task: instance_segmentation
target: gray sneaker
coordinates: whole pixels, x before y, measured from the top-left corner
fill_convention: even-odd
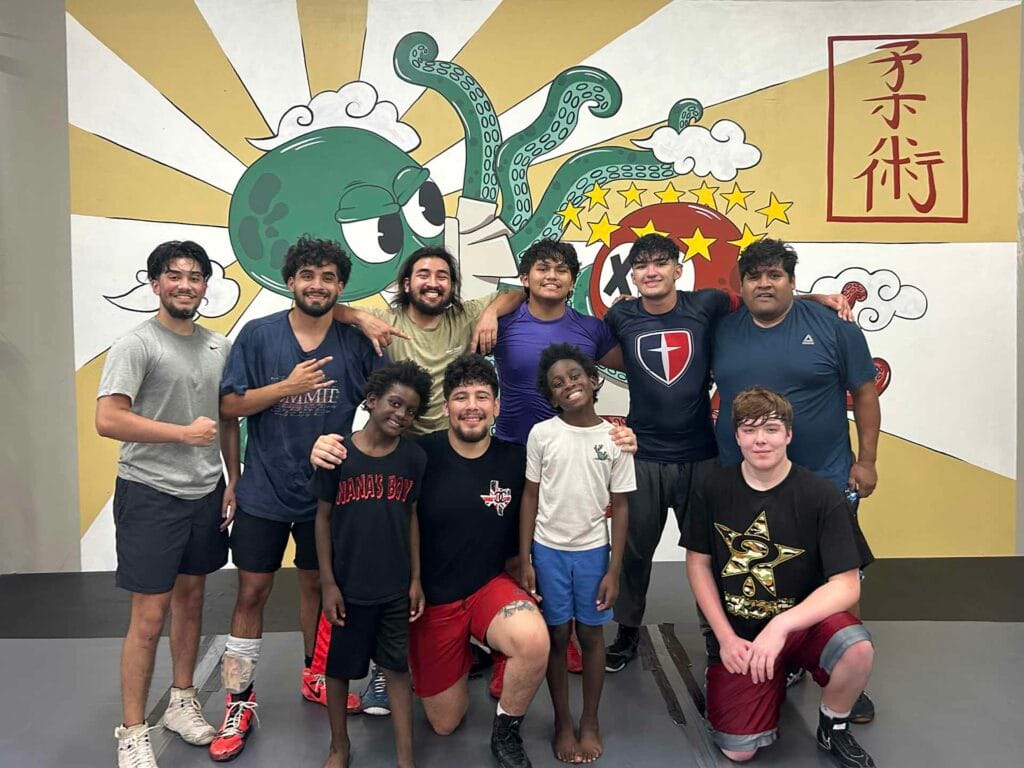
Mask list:
[[[390,702],[385,678],[382,670],[375,663],[371,669],[370,679],[361,695],[362,712],[369,715],[384,716],[391,714]]]

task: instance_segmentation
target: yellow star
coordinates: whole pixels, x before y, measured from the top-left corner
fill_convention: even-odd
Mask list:
[[[771,550],[772,543],[764,510],[759,515],[742,534],[735,531],[722,524],[716,523],[715,527],[730,551],[731,556],[720,574],[724,577],[751,573],[772,595],[776,596],[774,568],[804,553],[804,550],[775,543],[777,556],[769,563],[758,562],[766,559]],[[739,548],[734,546],[736,540],[740,540]]]
[[[747,211],[746,198],[751,195],[754,191],[745,191],[741,190],[738,184],[734,182],[734,186],[731,192],[721,193],[720,196],[728,202],[726,213],[728,213],[733,207],[738,206]]]
[[[653,220],[649,219],[646,225],[640,228],[634,227],[630,227],[630,228],[638,238],[642,237],[648,234],[656,234],[667,237],[669,232],[658,231],[653,224]]]
[[[793,202],[780,202],[773,192],[771,192],[769,205],[761,209],[757,209],[756,212],[766,216],[766,227],[775,221],[781,221],[786,224],[790,223],[786,212],[793,204]]]
[[[617,192],[625,198],[625,207],[628,208],[631,203],[635,202],[639,208],[642,206],[641,196],[645,190],[640,190],[632,180],[630,186],[627,190]]]
[[[663,203],[673,203],[678,202],[680,197],[684,194],[682,191],[676,189],[670,181],[666,189],[659,192],[655,192],[656,197]]]
[[[688,238],[682,237],[678,238],[688,247],[683,262],[688,261],[698,255],[703,256],[706,260],[711,261],[711,256],[708,249],[718,238],[706,238],[702,233],[698,226],[692,236]]]
[[[606,195],[610,189],[599,186],[599,183],[595,182],[593,188],[589,191],[583,194],[589,201],[588,210],[592,210],[596,206],[602,206],[607,209],[608,205],[606,201]]]
[[[573,223],[578,228],[582,230],[582,226],[578,215],[583,212],[584,208],[575,206],[571,201],[567,201],[565,208],[557,212],[562,218],[562,224],[563,228],[567,227],[569,223]]]
[[[708,187],[706,180],[703,180],[700,188],[689,191],[695,195],[698,203],[714,210],[717,210],[714,196],[720,187]]]
[[[622,227],[611,223],[606,212],[598,222],[587,222],[591,233],[587,243],[587,246],[599,241],[603,242],[605,246],[610,246],[610,235]]]
[[[741,254],[744,249],[751,244],[761,239],[767,233],[754,234],[744,222],[742,234],[740,238],[732,241],[727,241],[731,244],[736,246]]]

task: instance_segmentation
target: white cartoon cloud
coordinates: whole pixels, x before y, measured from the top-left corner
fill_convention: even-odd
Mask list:
[[[218,262],[211,260],[212,274],[208,282],[206,294],[198,310],[198,316],[210,318],[224,316],[237,304],[240,294],[240,287],[238,283],[225,275],[224,267]],[[107,301],[124,310],[142,313],[156,312],[159,307],[159,298],[152,292],[146,270],[140,270],[135,275],[136,285],[124,293],[118,295],[104,296]]]
[[[379,101],[376,89],[371,84],[361,81],[354,81],[344,85],[336,91],[325,91],[318,94],[306,105],[298,105],[289,109],[280,120],[277,132],[274,136],[258,139],[249,139],[250,144],[262,150],[269,151],[305,134],[327,127],[356,127],[375,133],[407,152],[419,146],[420,138],[415,129],[399,120],[396,106],[391,102]]]
[[[692,172],[699,177],[711,176],[720,181],[729,181],[735,178],[739,170],[752,167],[760,161],[761,153],[756,146],[745,142],[745,132],[741,126],[730,120],[719,120],[710,129],[697,125],[688,126],[677,132],[669,127],[659,127],[649,139],[633,141],[636,146],[650,149],[661,162],[673,164],[676,174],[683,175]]]
[[[921,318],[927,310],[927,297],[918,287],[903,284],[896,273],[884,269],[870,272],[858,266],[841,271],[838,275],[818,278],[811,288],[811,293],[843,293],[851,303],[856,321],[864,331],[878,331],[890,324],[895,317],[913,320]]]

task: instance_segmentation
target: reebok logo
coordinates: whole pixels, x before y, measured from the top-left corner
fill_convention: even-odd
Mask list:
[[[809,346],[813,346],[815,343],[811,335],[807,334],[802,341],[802,345]]]

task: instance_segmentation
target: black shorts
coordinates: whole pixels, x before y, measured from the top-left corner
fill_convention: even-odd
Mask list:
[[[171,591],[179,574],[204,575],[217,571],[227,563],[228,533],[220,530],[224,483],[223,478],[210,494],[195,500],[183,499],[162,492],[143,484],[118,477],[116,481],[113,508],[117,560],[116,585],[131,592],[146,594],[159,594]]]
[[[330,677],[348,680],[360,679],[367,676],[371,659],[384,669],[395,671],[406,671],[408,667],[409,625],[410,602],[407,594],[386,603],[371,605],[346,604],[345,626],[332,625],[325,672]]]
[[[296,543],[294,564],[297,568],[305,570],[319,570],[315,542],[315,520],[294,523],[272,520],[249,514],[240,509],[236,513],[231,530],[230,542],[233,563],[237,568],[256,573],[273,573],[281,568],[289,536],[293,537]]]

